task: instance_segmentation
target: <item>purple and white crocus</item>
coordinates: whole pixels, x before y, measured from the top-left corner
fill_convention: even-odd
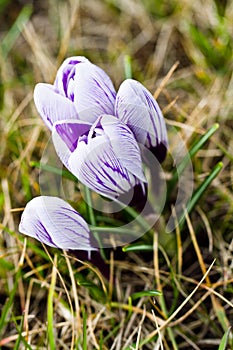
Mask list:
[[[69,250],[69,249],[76,250],[82,250],[89,251],[96,250],[91,242],[91,237],[89,228],[85,220],[69,204],[60,198],[47,196],[39,196],[28,202],[22,215],[18,231],[32,237],[49,246]]]
[[[130,79],[125,80],[121,85],[117,93],[108,75],[100,68],[93,64],[87,58],[78,56],[66,59],[58,70],[54,84],[41,83],[36,85],[34,93],[34,99],[37,110],[52,133],[53,142],[58,155],[65,166],[84,184],[96,192],[110,198],[115,199],[135,188],[140,187],[145,194],[146,179],[143,172],[141,154],[139,144],[143,145],[159,156],[159,161],[163,161],[165,157],[167,148],[167,134],[164,120],[160,109],[150,92],[137,81]],[[65,249],[92,251],[96,250],[91,242],[92,238],[87,223],[68,203],[56,197],[41,196],[35,198],[28,203],[22,215],[19,227],[20,232],[29,235],[50,246]]]
[[[113,116],[109,115],[102,115],[96,119],[94,124],[77,120],[67,120],[54,123],[53,130],[53,142],[58,155],[64,164],[82,183],[98,193],[112,199],[118,198],[122,194],[126,193],[136,186],[141,185],[143,189],[146,181],[143,171],[140,150],[132,132],[126,125]]]
[[[111,115],[116,117],[130,128],[138,142],[151,150],[156,155],[161,163],[165,158],[168,144],[165,122],[159,106],[149,91],[140,83],[132,79],[127,79],[121,84],[117,93],[109,76],[99,67],[91,63],[87,58],[80,56],[76,56],[65,60],[58,70],[54,84],[50,84],[40,83],[35,86],[34,97],[35,104],[39,113],[48,127],[52,130],[53,125],[60,120],[79,120],[91,123],[95,122],[100,115]]]

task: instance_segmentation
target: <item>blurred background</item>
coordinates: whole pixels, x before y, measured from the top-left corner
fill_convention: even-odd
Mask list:
[[[143,83],[157,98],[168,125],[175,127],[180,132],[188,147],[210,127],[218,123],[219,129],[203,148],[199,150],[193,161],[195,186],[199,185],[219,160],[223,163],[223,169],[207,190],[193,213],[191,219],[203,260],[208,265],[216,258],[216,263],[210,274],[210,279],[195,298],[191,300],[181,314],[185,315],[203,296],[203,303],[192,311],[184,322],[180,321],[173,325],[172,332],[166,327],[162,333],[164,349],[218,349],[222,337],[232,323],[232,259],[233,205],[232,182],[233,140],[232,135],[233,117],[233,2],[229,0],[143,0],[72,0],[26,1],[0,0],[0,207],[1,227],[0,244],[0,345],[4,348],[47,348],[47,315],[44,308],[51,285],[52,262],[39,243],[32,242],[28,247],[18,233],[18,225],[22,209],[31,198],[40,194],[38,179],[39,171],[37,166],[50,135],[38,114],[33,103],[33,92],[35,84],[39,82],[53,83],[58,68],[66,57],[84,55],[108,72],[117,89],[130,69],[133,77]],[[88,349],[136,349],[138,332],[133,333],[141,321],[141,339],[146,339],[156,326],[148,315],[141,319],[143,312],[142,301],[132,315],[123,308],[110,306],[94,288],[100,289],[98,277],[90,270],[84,274],[86,279],[97,284],[91,288],[81,286],[79,290],[79,302],[87,312],[80,312],[79,322],[88,320],[87,334],[79,337],[72,327],[72,315],[64,286],[59,280],[54,298],[55,308],[54,313],[56,349],[74,348],[72,333],[76,339],[76,349],[84,349],[83,338],[88,337]],[[171,249],[164,246],[167,256],[163,254],[159,257],[161,280],[168,308],[165,316],[163,307],[155,306],[155,312],[163,319],[168,318],[193,289],[203,276],[203,267],[196,255],[197,250],[193,248],[189,228],[180,233],[183,244],[175,238]],[[108,301],[126,303],[128,295],[139,288],[155,289],[153,252],[142,255],[136,253],[127,254],[124,261],[114,265],[117,284],[115,293],[110,290]],[[65,258],[60,256],[58,262],[73,303],[77,309],[77,300],[69,277],[70,269],[64,264]],[[144,345],[143,349],[163,349],[156,335]],[[80,267],[74,264],[73,276],[81,281]],[[171,160],[168,156],[164,168],[169,179]],[[217,294],[210,297],[204,293],[211,286]],[[183,252],[182,266],[178,257],[179,247]],[[22,315],[25,308],[27,316],[26,321]],[[170,210],[172,203],[166,203]],[[229,342],[225,349],[231,349]],[[148,313],[153,306],[149,305]]]

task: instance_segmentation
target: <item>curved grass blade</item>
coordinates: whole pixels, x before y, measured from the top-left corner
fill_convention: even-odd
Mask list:
[[[0,50],[2,55],[4,59],[6,59],[14,44],[21,32],[22,32],[25,25],[28,21],[32,13],[32,7],[27,5],[28,6],[24,6],[20,13],[15,22],[10,29],[3,39],[0,46]]]
[[[222,169],[223,167],[223,163],[221,162],[219,162],[213,169],[209,175],[197,189],[191,199],[187,207],[188,214],[189,213],[190,213],[205,191],[209,186],[212,182],[217,176]]]
[[[133,244],[126,246],[122,248],[123,252],[138,251],[153,251],[153,245],[143,244]]]
[[[77,182],[78,181],[76,177],[67,170],[60,168],[58,168],[54,166],[42,163],[42,162],[31,161],[30,164],[30,166],[37,168],[38,168],[41,170],[50,172],[54,174],[62,176],[66,178],[75,182]]]
[[[227,348],[228,341],[231,330],[231,328],[230,326],[223,336],[220,344],[218,350],[226,350]]]
[[[199,140],[194,143],[189,152],[190,157],[192,158],[212,136],[218,129],[220,124],[216,123],[207,130],[207,131]]]
[[[208,177],[206,178],[196,190],[193,195],[186,208],[186,212],[189,214],[191,213],[193,209],[200,199],[201,197],[212,182],[217,176],[222,169],[223,167],[223,163],[221,162],[219,162],[212,170]],[[179,222],[180,227],[182,227],[183,224],[185,219],[185,213],[183,213]]]
[[[192,145],[189,151],[186,155],[182,161],[173,172],[172,178],[170,182],[169,187],[172,188],[178,180],[181,174],[184,170],[188,164],[189,162],[203,146],[219,128],[219,124],[215,123],[214,125],[210,127],[204,135]]]
[[[131,295],[131,299],[133,300],[138,299],[144,297],[151,297],[160,296],[163,294],[160,291],[156,290],[145,290],[143,291],[134,293]]]

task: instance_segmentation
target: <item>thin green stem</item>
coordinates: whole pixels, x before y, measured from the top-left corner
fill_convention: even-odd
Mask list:
[[[82,307],[83,323],[83,350],[87,350],[87,326],[86,324],[87,316],[84,306]]]
[[[132,79],[132,64],[131,57],[129,55],[125,55],[124,58],[124,67],[125,79]]]
[[[106,232],[122,234],[126,234],[134,236],[135,234],[132,230],[119,227],[102,227],[92,226],[94,227],[90,227],[91,231],[101,233],[106,233]]]
[[[87,207],[86,205],[88,213],[89,219],[90,221],[92,226],[96,226],[96,222],[94,213],[92,203],[91,193],[89,188],[86,186],[84,186],[85,200],[85,201],[87,205]]]
[[[137,221],[137,222],[144,230],[149,231],[150,231],[151,227],[148,223],[143,217],[143,216],[131,207],[127,206],[125,206],[120,202],[117,203],[122,207],[123,211],[124,210],[133,218]]]
[[[56,269],[57,259],[57,255],[55,255],[54,259],[54,263],[53,267],[52,274],[51,282],[48,294],[47,311],[48,332],[48,335],[50,350],[54,350],[56,349],[56,345],[54,336],[53,317],[53,301],[55,288],[56,280],[56,276],[57,274]]]
[[[97,228],[96,225],[96,221],[92,203],[91,193],[90,189],[86,186],[84,186],[84,190],[86,206],[88,212],[89,220],[91,224],[91,226]],[[104,260],[106,260],[106,256],[101,243],[97,230],[96,229],[92,231],[92,232],[99,246],[100,252],[101,255]]]

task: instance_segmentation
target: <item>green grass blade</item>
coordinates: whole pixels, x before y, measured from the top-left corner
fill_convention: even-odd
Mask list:
[[[10,1],[11,0],[0,0],[0,13],[4,13],[2,12],[4,11],[6,6],[7,6]]]
[[[87,281],[79,281],[76,283],[80,286],[82,286],[88,289],[91,297],[95,300],[98,300],[98,302],[106,303],[106,295],[99,286],[98,286],[91,282]]]
[[[56,349],[56,345],[54,335],[53,316],[53,301],[55,288],[56,280],[56,269],[57,255],[55,255],[54,259],[54,263],[53,267],[52,274],[51,282],[48,294],[47,309],[47,319],[48,327],[47,325],[48,334],[48,338],[50,350],[54,350]]]
[[[188,214],[189,213],[190,213],[201,197],[212,182],[217,176],[222,169],[223,167],[223,163],[221,162],[219,162],[213,169],[209,175],[197,189],[194,193],[187,207]]]
[[[150,231],[151,227],[147,221],[143,218],[143,216],[138,214],[138,212],[131,207],[128,206],[124,207],[119,201],[118,204],[122,205],[123,210],[129,214],[146,232]]]
[[[118,324],[107,334],[105,338],[104,337],[102,343],[105,344],[106,344],[106,343],[108,340],[109,339],[113,336],[115,337],[117,333],[122,326],[122,324],[120,323]]]
[[[105,227],[91,226],[90,229],[91,231],[101,233],[107,233],[105,232],[120,234],[124,235],[125,234],[129,235],[133,237],[135,236],[135,237],[139,236],[133,230],[127,229],[120,227]]]
[[[15,279],[12,290],[10,291],[8,300],[5,303],[1,311],[0,324],[0,337],[1,335],[7,318],[11,310],[11,308],[14,302],[15,295],[17,291],[19,278],[21,277],[21,269],[18,269],[17,273],[16,274]]]
[[[24,6],[20,13],[15,22],[10,29],[3,39],[0,46],[2,55],[4,59],[6,59],[14,44],[17,39],[22,31],[25,25],[28,21],[31,15],[32,11],[32,7],[30,6]]]
[[[190,161],[204,145],[218,129],[219,128],[219,124],[215,123],[214,125],[210,127],[204,135],[192,145],[190,149],[188,154],[186,155],[182,161],[174,171],[172,176],[171,183],[172,186],[177,182],[180,176]]]
[[[14,350],[18,350],[20,346],[21,341],[23,337],[22,336],[23,327],[24,323],[24,314],[21,319],[20,326],[18,330],[19,335],[15,344],[14,349]],[[16,326],[17,328],[17,324],[16,322]]]
[[[160,296],[163,294],[160,291],[156,290],[144,290],[144,291],[133,293],[131,296],[132,300],[138,299],[144,297],[151,297]]]
[[[124,65],[125,79],[132,79],[132,64],[131,57],[129,55],[125,55],[124,58]]]
[[[87,316],[84,306],[82,308],[82,312],[83,328],[83,350],[87,350],[88,349],[87,346],[87,326],[86,322],[87,320]]]
[[[30,161],[30,166],[38,168],[43,171],[47,171],[57,175],[63,176],[64,177],[75,182],[77,182],[77,178],[67,170],[61,168],[57,168],[57,167],[51,165],[45,164],[41,162],[32,161],[31,163]]]
[[[153,251],[153,245],[143,244],[132,244],[127,246],[126,246],[121,249],[125,252],[126,252],[135,251],[133,252],[138,251]]]
[[[32,347],[28,343],[22,333],[23,333],[24,327],[24,318],[25,320],[24,313],[20,318],[20,323],[19,327],[15,318],[13,318],[14,323],[18,333],[18,337],[14,346],[14,350],[17,350],[22,349],[22,345],[20,348],[20,344],[23,343],[24,345],[24,349],[27,350],[32,350]]]
[[[39,247],[38,245],[33,243],[33,239],[32,241],[28,239],[27,242],[27,246],[34,251],[35,254],[39,256],[43,259],[50,261],[49,257],[48,256],[41,245]],[[17,234],[13,231],[11,231],[8,227],[4,226],[2,228],[9,234],[13,236],[13,237]],[[23,243],[25,239],[25,236],[21,235],[18,235],[17,238]]]
[[[217,176],[222,169],[223,167],[223,163],[221,162],[219,162],[212,170],[208,177],[206,178],[196,190],[193,195],[186,208],[187,213],[190,214],[195,206],[198,202],[206,190]],[[181,228],[183,224],[185,219],[185,214],[184,212],[179,221]]]
[[[29,350],[33,350],[31,346],[28,343],[24,337],[23,335],[22,337],[22,333],[23,327],[20,333],[19,334],[19,338],[18,336],[17,341],[19,340],[18,346],[19,344],[20,346],[20,342],[24,344],[24,349],[27,350],[27,349]],[[19,348],[15,348],[14,350],[22,349],[22,347],[17,347]]]
[[[218,129],[220,124],[216,123],[214,125],[210,127],[207,131],[199,140],[194,143],[189,152],[190,157],[192,158],[203,146],[212,136]]]
[[[21,177],[22,185],[22,189],[25,196],[25,198],[28,202],[32,197],[31,187],[30,176],[26,165],[23,161],[21,164],[21,168],[23,175]]]
[[[90,224],[91,222],[92,227],[95,227],[96,225],[95,213],[94,212],[92,202],[92,198],[90,189],[86,186],[84,186],[84,191],[86,207],[88,213]],[[102,244],[99,238],[99,235],[97,231],[93,230],[92,232],[95,238],[99,245],[100,253],[104,261],[105,259],[106,261],[106,257],[103,247],[102,249]]]
[[[226,350],[227,348],[228,341],[231,330],[231,326],[225,333],[223,336],[220,344],[218,350]]]

